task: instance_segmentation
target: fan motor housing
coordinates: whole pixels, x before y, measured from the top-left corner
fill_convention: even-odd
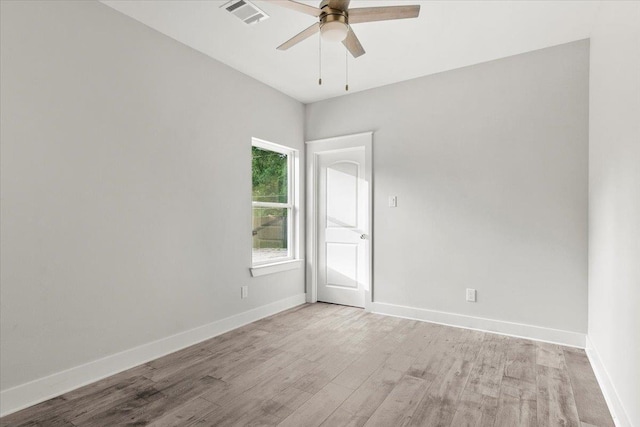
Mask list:
[[[339,22],[348,25],[348,18],[345,12],[338,10],[334,9],[330,9],[326,8],[328,9],[323,9],[323,14],[320,15],[320,24],[321,28],[324,24],[331,22]]]
[[[321,26],[325,23],[336,21],[346,24],[348,24],[348,14],[346,10],[334,9],[329,7],[329,0],[322,0],[319,6],[319,8],[323,11],[319,17]]]

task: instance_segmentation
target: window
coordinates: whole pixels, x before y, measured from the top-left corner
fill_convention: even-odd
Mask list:
[[[294,186],[296,151],[286,147],[253,138],[252,146],[252,262],[253,266],[267,265],[295,259],[295,222],[296,212]]]

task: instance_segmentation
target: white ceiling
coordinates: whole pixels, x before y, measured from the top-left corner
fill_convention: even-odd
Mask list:
[[[350,93],[573,41],[589,37],[599,1],[411,1],[351,0],[351,7],[415,4],[421,4],[420,18],[414,19],[358,24],[353,26],[367,53],[357,59],[349,58],[349,81]],[[276,47],[314,22],[316,18],[289,10],[263,0],[253,0],[255,4],[269,14],[270,18],[255,25],[248,25],[219,7],[227,1],[149,0],[102,0],[109,6],[302,102],[308,103],[345,94],[345,52],[341,44],[323,43],[322,64],[323,86],[318,85],[318,36],[314,36],[286,51],[277,51]],[[316,7],[320,1],[303,1]]]

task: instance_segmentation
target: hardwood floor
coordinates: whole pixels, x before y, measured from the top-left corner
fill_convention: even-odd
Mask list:
[[[498,335],[366,313],[360,309],[320,303],[303,305],[257,322],[10,415],[0,420],[2,426],[109,426],[132,425],[170,426],[487,426],[610,426],[614,425],[585,354],[582,350]]]

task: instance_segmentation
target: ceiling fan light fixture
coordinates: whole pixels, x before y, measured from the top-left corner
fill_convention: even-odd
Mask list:
[[[349,29],[347,24],[336,20],[337,21],[332,21],[323,23],[320,28],[321,36],[325,41],[332,42],[342,42],[346,37],[348,33]]]
[[[286,50],[317,33],[321,33],[320,40],[324,39],[329,42],[342,42],[349,53],[356,59],[366,53],[358,38],[349,24],[415,18],[419,16],[420,5],[405,5],[368,7],[349,9],[350,0],[321,0],[319,7],[314,7],[296,0],[274,0],[273,2],[287,8],[318,18],[319,22],[312,25],[277,47],[278,50]],[[235,2],[244,0],[231,0]]]

